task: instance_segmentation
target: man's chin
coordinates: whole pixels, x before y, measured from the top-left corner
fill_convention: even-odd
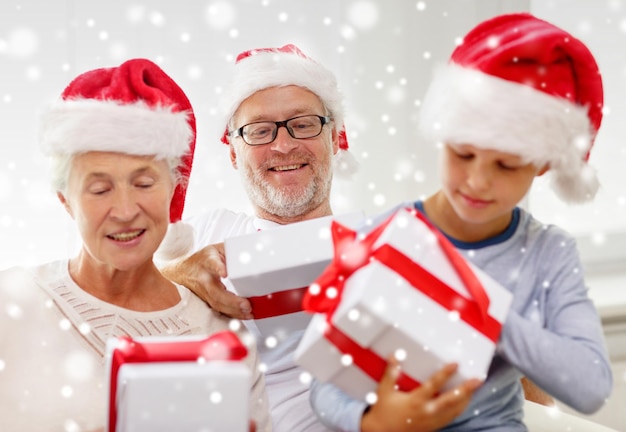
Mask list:
[[[310,200],[295,200],[284,200],[279,202],[275,201],[270,203],[264,207],[271,213],[281,217],[291,218],[296,217],[308,212],[310,208],[311,202]]]

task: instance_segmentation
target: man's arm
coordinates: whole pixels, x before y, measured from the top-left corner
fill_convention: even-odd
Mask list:
[[[188,288],[209,305],[212,309],[232,318],[243,319],[252,319],[251,307],[248,300],[227,290],[221,280],[227,273],[223,242],[207,246],[186,258],[168,264],[160,269],[165,277]]]

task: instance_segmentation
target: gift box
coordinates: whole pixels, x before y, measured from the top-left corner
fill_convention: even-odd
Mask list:
[[[224,242],[225,255],[228,268],[228,277],[227,281],[238,295],[249,299],[254,317],[254,323],[264,339],[272,336],[280,340],[295,330],[303,330],[308,326],[311,316],[302,310],[302,299],[309,285],[318,277],[331,261],[333,256],[333,246],[330,231],[331,221],[337,221],[355,228],[364,221],[364,215],[358,211],[342,215],[323,217],[285,225],[271,229],[228,238]]]
[[[153,337],[132,339],[127,337],[112,338],[107,341],[106,359],[109,387],[106,432],[198,431],[248,432],[249,428],[250,413],[251,371],[241,360],[247,356],[247,350],[234,332],[224,331],[208,337]]]
[[[401,360],[401,373],[397,382],[400,390],[410,390],[418,386],[446,363],[455,362],[459,365],[457,372],[446,384],[445,389],[451,388],[470,378],[485,379],[494,353],[495,347],[512,301],[511,293],[463,257],[454,247],[421,213],[411,209],[400,209],[366,235],[359,236],[353,231],[336,223],[331,230],[336,250],[333,261],[309,289],[304,298],[304,309],[316,314],[307,329],[295,353],[295,360],[319,380],[333,383],[355,398],[364,399],[369,392],[374,392],[392,354]]]

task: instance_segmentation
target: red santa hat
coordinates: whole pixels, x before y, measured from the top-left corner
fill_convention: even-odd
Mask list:
[[[226,92],[222,101],[223,105],[226,127],[221,139],[223,143],[228,144],[228,123],[243,101],[258,91],[272,87],[294,85],[305,88],[317,95],[328,110],[337,128],[340,150],[335,158],[335,172],[340,176],[347,177],[357,169],[357,163],[353,156],[348,152],[348,143],[344,123],[343,97],[334,74],[324,66],[307,56],[297,46],[289,44],[279,48],[263,48],[244,51],[237,56],[235,67],[230,86]]]
[[[191,104],[182,89],[157,64],[145,59],[131,59],[116,67],[95,69],[84,73],[75,78],[64,90],[59,101],[50,106],[43,114],[40,131],[40,142],[46,154],[74,154],[97,151],[154,156],[159,159],[182,158],[178,169],[183,180],[176,188],[170,207],[170,226],[168,230],[168,251],[159,251],[166,256],[183,254],[191,243],[192,235],[191,227],[180,222],[184,207],[188,179],[191,171],[196,139],[196,123]]]
[[[427,138],[448,143],[467,143],[480,147],[516,154],[538,166],[549,164],[553,189],[565,202],[581,202],[591,200],[600,186],[595,171],[588,163],[589,154],[602,119],[603,95],[602,79],[593,55],[583,43],[562,29],[526,13],[517,13],[498,16],[479,24],[464,37],[463,41],[453,52],[448,64],[438,70],[425,96],[420,113],[420,128]]]

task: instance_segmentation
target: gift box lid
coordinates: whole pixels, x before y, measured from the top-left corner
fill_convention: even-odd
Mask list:
[[[381,223],[368,232],[359,234],[335,221],[330,228],[333,240],[333,260],[310,286],[303,299],[303,309],[312,312],[333,313],[340,301],[344,283],[355,271],[365,266],[373,259],[383,262],[391,267],[410,268],[416,263],[420,263],[420,269],[429,269],[425,271],[410,271],[403,275],[411,280],[419,273],[432,280],[434,286],[438,286],[441,281],[461,294],[454,308],[467,314],[476,315],[483,321],[491,312],[501,321],[508,311],[513,295],[464,258],[454,246],[425,216],[415,209],[400,208]],[[490,296],[494,291],[498,293],[491,302]],[[489,284],[482,284],[479,277],[484,278]],[[431,292],[431,296],[438,296],[439,292]],[[417,284],[424,285],[424,280],[419,280]]]
[[[323,217],[285,225],[268,230],[264,230],[225,239],[224,245],[226,260],[228,267],[228,278],[234,289],[241,295],[260,295],[282,290],[308,286],[321,272],[332,259],[333,252],[330,228],[332,221],[336,220],[347,226],[356,228],[364,219],[363,212],[354,212],[340,215]]]
[[[473,278],[484,292],[488,301],[486,312],[501,322],[505,321],[512,299],[512,294],[504,287],[467,259],[421,214],[413,209],[402,208],[390,219],[386,228],[376,240],[372,248],[377,249],[386,244],[390,245],[398,251],[430,272],[433,276],[458,292],[465,298],[473,298],[476,292],[470,290],[470,281],[463,278],[463,274],[473,273]]]

